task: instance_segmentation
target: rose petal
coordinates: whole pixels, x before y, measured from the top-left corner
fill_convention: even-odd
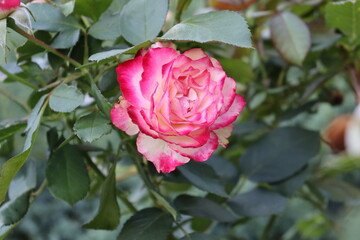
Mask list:
[[[210,131],[207,129],[199,129],[199,130],[191,132],[191,133],[187,135],[183,135],[167,136],[159,133],[159,137],[164,140],[170,143],[172,143],[178,145],[182,147],[193,147],[195,148],[200,147],[206,143],[210,137]]]
[[[196,161],[205,161],[210,158],[213,152],[217,149],[218,145],[218,138],[215,133],[211,133],[207,143],[202,146],[198,148],[184,148],[174,144],[170,144],[169,146],[177,152],[186,157],[188,157]]]
[[[111,109],[110,114],[111,120],[114,125],[118,128],[124,131],[129,135],[134,135],[138,133],[139,129],[137,125],[133,123],[126,109],[130,106],[126,100],[121,96],[118,103],[114,104],[114,107]]]
[[[143,110],[130,106],[128,109],[128,113],[133,122],[139,127],[140,131],[154,138],[159,138],[158,133],[152,129],[146,120],[146,115]]]
[[[141,90],[143,95],[146,99],[150,99],[150,98],[159,84],[161,89],[164,79],[162,73],[162,66],[170,62],[174,59],[179,55],[174,49],[170,48],[150,48],[144,56],[142,64],[144,71],[142,74],[142,79],[140,83]]]
[[[245,105],[246,103],[243,97],[239,95],[236,95],[232,104],[228,111],[221,115],[217,118],[213,125],[210,126],[210,129],[213,130],[225,127],[227,126],[236,120],[237,116],[238,116]]]
[[[214,130],[212,131],[217,135],[219,142],[219,143],[222,147],[226,148],[229,142],[228,138],[231,136],[231,133],[233,129],[233,125],[231,124],[227,126],[226,127]]]
[[[130,104],[134,106],[148,109],[150,107],[150,103],[143,96],[140,87],[140,83],[143,70],[142,64],[143,58],[142,56],[138,56],[131,60],[122,63],[116,68],[118,79],[119,84],[124,97]]]
[[[230,77],[226,77],[224,83],[222,91],[223,98],[224,102],[222,107],[220,111],[220,115],[221,115],[228,111],[228,110],[231,106],[233,103],[234,99],[236,95],[236,85],[235,81],[231,78]]]
[[[137,139],[137,148],[140,153],[144,155],[147,160],[153,162],[158,172],[162,172],[167,173],[173,171],[178,166],[187,163],[190,159],[181,155],[169,147],[169,145],[164,141],[160,139],[155,139],[151,137],[144,134],[140,133]]]

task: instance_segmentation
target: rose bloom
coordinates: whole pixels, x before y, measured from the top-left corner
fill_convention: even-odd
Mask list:
[[[18,7],[20,6],[21,1],[19,0],[0,0],[0,19],[2,19],[9,15],[12,12]]]
[[[111,119],[114,125],[129,135],[139,134],[137,138],[137,150],[154,164],[158,172],[171,172],[178,166],[186,163],[191,159],[198,161],[206,161],[217,148],[219,144],[225,147],[228,143],[227,139],[231,134],[233,123],[245,105],[243,97],[236,94],[236,84],[234,80],[226,75],[218,61],[212,57],[208,56],[200,49],[192,49],[181,54],[171,48],[162,47],[158,48],[151,48],[147,51],[142,51],[133,59],[120,64],[116,69],[122,95],[111,111]]]

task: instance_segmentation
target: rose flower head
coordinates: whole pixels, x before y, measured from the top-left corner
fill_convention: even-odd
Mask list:
[[[9,15],[12,12],[18,7],[20,6],[21,1],[19,0],[0,0],[0,19],[2,19]]]
[[[111,119],[114,125],[129,135],[134,135],[138,133],[137,142],[137,150],[154,164],[158,172],[171,172],[178,166],[186,163],[191,159],[197,161],[206,161],[217,148],[219,144],[226,147],[233,128],[232,124],[242,110],[245,104],[244,98],[236,93],[236,84],[234,80],[226,75],[218,61],[214,58],[207,55],[200,49],[192,49],[181,54],[172,48],[163,47],[161,48],[152,48],[133,59],[120,64],[116,69],[122,95],[111,111]]]

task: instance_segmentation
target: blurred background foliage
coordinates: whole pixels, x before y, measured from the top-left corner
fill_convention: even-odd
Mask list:
[[[8,18],[6,33],[6,46],[0,53],[0,161],[3,170],[6,162],[15,157],[20,165],[27,161],[18,173],[12,165],[9,172],[17,173],[10,185],[6,198],[0,209],[0,239],[20,240],[95,239],[157,239],[217,239],[221,240],[244,239],[324,239],[358,240],[360,219],[360,156],[349,147],[360,149],[360,142],[353,138],[345,141],[347,132],[357,133],[360,118],[352,114],[360,101],[360,1],[294,0],[290,1],[270,0],[166,0],[162,1],[120,0],[59,0],[45,1],[25,5],[31,13],[30,22],[16,17]],[[246,97],[247,105],[237,121],[228,147],[217,151],[209,160],[203,163],[193,162],[180,167],[170,174],[158,174],[152,165],[140,160],[131,161],[138,156],[126,147],[134,144],[134,138],[127,138],[109,124],[107,110],[120,94],[114,69],[121,62],[133,57],[138,49],[149,46],[154,41],[164,41],[171,38],[181,52],[198,46],[220,61],[227,74],[236,80],[238,92]],[[217,32],[203,22],[196,22],[194,16],[224,10],[238,11],[246,21],[250,30],[253,48],[248,48],[245,37],[230,45],[226,26]],[[180,22],[197,24],[213,34],[215,42],[200,37],[171,34],[171,29]],[[226,11],[224,19],[230,25],[238,26],[239,22],[230,22]],[[209,23],[216,23],[220,19],[206,15]],[[146,33],[139,31],[145,26],[151,29]],[[30,143],[30,154],[24,142]],[[142,19],[146,13],[151,19]],[[93,81],[86,78],[89,73]]]

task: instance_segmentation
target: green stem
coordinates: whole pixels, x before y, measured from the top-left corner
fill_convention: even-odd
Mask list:
[[[30,202],[31,200],[31,202],[44,191],[48,184],[47,180],[45,179],[40,186],[36,191],[32,193],[31,198]]]
[[[76,137],[75,133],[74,135],[73,133],[71,136],[64,141],[55,149],[54,150],[53,152],[56,152],[60,149],[66,145]]]
[[[35,90],[38,90],[38,87],[35,85],[18,76],[7,71],[4,67],[0,65],[0,71],[4,73],[9,79],[16,81],[29,87]]]
[[[276,215],[271,215],[263,232],[260,239],[263,240],[268,240],[269,238],[270,232],[272,228],[273,227],[277,217]]]
[[[23,30],[15,24],[10,22],[9,25],[13,30],[29,40],[30,41],[36,45],[41,47],[51,53],[67,61],[73,65],[78,68],[82,66],[80,63],[73,59],[65,55],[56,49],[50,46],[44,42],[29,34],[25,31]]]
[[[246,182],[247,179],[245,178],[247,177],[241,176],[238,181],[234,188],[232,190],[230,194],[230,196],[234,196],[238,194],[239,193]]]

